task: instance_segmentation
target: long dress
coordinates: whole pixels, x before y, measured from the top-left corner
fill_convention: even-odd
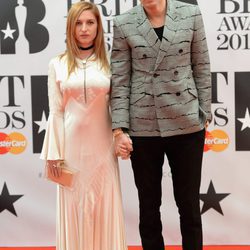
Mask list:
[[[41,157],[48,160],[64,159],[70,167],[80,170],[73,190],[58,186],[57,205],[57,250],[126,250],[124,226],[118,165],[117,159],[114,154],[110,115],[109,108],[110,76],[103,71],[95,60],[93,55],[86,61],[77,58],[78,68],[68,77],[66,59],[57,57],[52,59],[49,65],[48,84],[49,102],[50,112]]]

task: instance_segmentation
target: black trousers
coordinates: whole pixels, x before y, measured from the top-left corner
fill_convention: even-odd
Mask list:
[[[205,130],[190,134],[167,137],[131,137],[133,144],[133,151],[131,157],[132,166],[134,174],[135,183],[138,190],[140,215],[140,219],[139,228],[142,244],[144,250],[164,250],[164,242],[162,234],[162,227],[160,211],[162,192],[161,184],[162,178],[162,169],[164,162],[164,156],[166,154],[171,170],[174,194],[175,201],[177,206],[180,217],[180,227],[182,238],[182,242],[183,250],[202,250],[202,229],[201,216],[199,202],[199,193],[201,178],[201,171],[203,151],[204,144]]]

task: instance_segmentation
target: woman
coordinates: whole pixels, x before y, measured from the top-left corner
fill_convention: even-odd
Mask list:
[[[82,1],[73,5],[68,13],[67,24],[67,49],[65,53],[51,60],[49,65],[48,84],[48,89],[50,113],[41,158],[47,160],[48,169],[55,175],[60,174],[60,170],[56,164],[64,159],[68,166],[79,170],[73,190],[58,186],[57,218],[57,250],[123,250],[127,249],[125,242],[119,178],[117,159],[114,154],[109,105],[110,79],[109,65],[105,51],[103,30],[99,11],[94,4]]]

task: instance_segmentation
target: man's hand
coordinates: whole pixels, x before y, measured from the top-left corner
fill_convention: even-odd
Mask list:
[[[206,131],[209,125],[211,123],[207,120],[205,124],[205,129]]]
[[[115,146],[115,151],[116,155],[121,157],[123,160],[128,159],[130,158],[130,154],[133,150],[132,144],[132,140],[130,139],[129,135],[120,130],[118,130],[122,132],[116,133],[114,133],[115,142],[114,140]]]

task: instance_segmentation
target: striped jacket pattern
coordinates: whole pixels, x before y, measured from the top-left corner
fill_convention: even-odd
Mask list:
[[[126,12],[114,18],[114,37],[111,57],[112,79],[111,105],[112,115],[112,125],[113,129],[121,127],[129,129],[129,134],[133,136],[169,136],[192,133],[203,129],[206,120],[211,120],[211,81],[209,57],[204,28],[202,17],[198,6],[180,2],[175,0],[167,0],[167,7],[162,42],[158,37],[146,15],[143,7],[139,5]]]

